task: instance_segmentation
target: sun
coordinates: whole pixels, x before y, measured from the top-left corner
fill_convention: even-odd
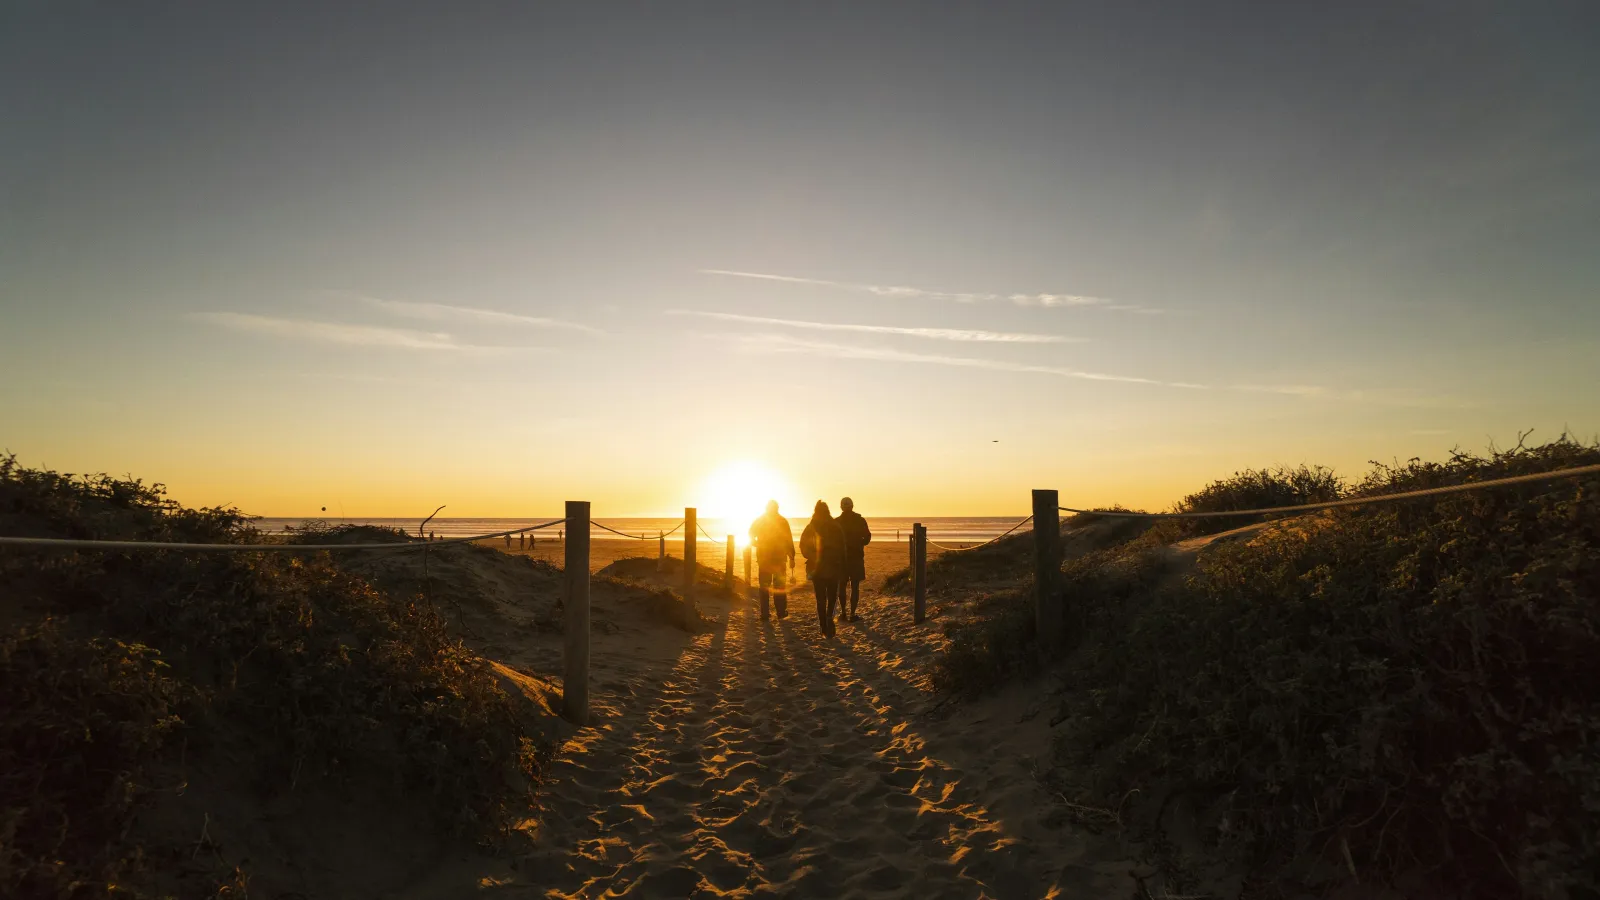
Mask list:
[[[793,496],[790,486],[782,476],[760,463],[746,460],[725,464],[706,478],[702,485],[697,498],[701,504],[699,513],[702,517],[726,520],[741,540],[748,524],[763,513],[768,500],[777,500],[782,504]]]

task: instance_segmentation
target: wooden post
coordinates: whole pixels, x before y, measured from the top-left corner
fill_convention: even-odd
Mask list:
[[[752,580],[752,561],[753,549],[748,543],[744,549],[743,559],[744,569],[744,578],[747,588],[747,599],[754,598],[756,589]]]
[[[1032,493],[1033,527],[1035,558],[1035,588],[1036,622],[1041,649],[1047,651],[1058,648],[1064,636],[1065,620],[1060,571],[1062,556],[1058,494],[1056,490],[1034,489]]]
[[[562,595],[564,618],[564,651],[563,714],[571,723],[581,726],[587,724],[589,709],[588,683],[590,655],[590,503],[586,501],[566,501],[566,521],[573,532],[573,538],[566,540]]]
[[[666,566],[665,535],[665,531],[658,531],[659,537],[658,568],[658,572],[664,571]]]
[[[911,544],[913,559],[912,568],[914,596],[913,614],[914,624],[920,624],[926,619],[926,553],[927,531],[924,525],[917,523],[913,525]]]
[[[692,630],[695,619],[695,584],[697,572],[697,536],[698,528],[696,508],[686,508],[685,513],[683,554],[684,558],[683,609],[685,627]]]
[[[725,574],[724,585],[726,590],[732,595],[734,586],[735,542],[735,536],[730,534],[726,538]]]

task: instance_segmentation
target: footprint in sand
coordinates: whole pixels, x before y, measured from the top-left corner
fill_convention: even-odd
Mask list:
[[[538,850],[493,889],[496,896],[562,898],[617,897],[820,897],[1014,898],[1131,896],[1134,884],[1114,842],[1047,822],[1052,806],[1041,794],[1034,803],[1008,798],[1009,818],[998,816],[989,784],[1018,792],[1009,762],[978,725],[938,734],[947,725],[917,718],[930,702],[918,664],[930,654],[883,637],[911,632],[909,614],[869,598],[869,627],[844,627],[830,640],[802,616],[763,622],[744,608],[729,609],[712,632],[696,636],[670,665],[613,675],[598,686],[595,723],[579,732],[553,766],[544,790]]]

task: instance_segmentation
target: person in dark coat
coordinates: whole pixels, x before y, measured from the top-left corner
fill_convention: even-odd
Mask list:
[[[841,513],[836,519],[842,532],[845,554],[845,563],[840,600],[841,616],[850,621],[856,621],[861,582],[865,579],[864,548],[871,540],[872,536],[866,520],[854,511],[853,500],[847,496],[840,501]],[[848,613],[845,614],[846,595],[848,595]]]
[[[835,633],[833,614],[839,599],[839,585],[845,571],[845,548],[843,534],[838,524],[833,518],[825,501],[818,500],[813,515],[803,532],[800,543],[801,551],[805,558],[807,575],[812,582],[816,597],[819,623],[824,636],[832,637]]]
[[[769,500],[764,514],[752,523],[748,533],[754,545],[758,564],[759,601],[761,619],[769,618],[769,597],[774,604],[779,618],[787,616],[787,599],[784,572],[786,561],[792,569],[795,552],[792,530],[788,520],[779,514],[777,501]]]

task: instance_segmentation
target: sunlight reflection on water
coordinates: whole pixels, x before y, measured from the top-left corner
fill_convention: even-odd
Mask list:
[[[867,517],[876,542],[890,542],[907,540],[914,521],[928,525],[930,539],[947,542],[983,541],[1003,533],[1024,517],[1026,513],[1013,517]],[[502,531],[526,524],[535,524],[561,517],[559,513],[544,517],[514,518],[434,518],[427,528],[441,537],[455,537]],[[653,539],[661,532],[672,529],[680,522],[680,518],[644,517],[640,518],[598,518],[594,521],[624,532]],[[744,545],[750,523],[707,517],[700,520],[701,526],[721,543],[731,533],[740,547]],[[355,524],[398,528],[416,534],[421,518],[324,518],[329,525]],[[251,521],[256,527],[268,532],[280,532],[315,519],[295,517],[264,517]],[[805,524],[806,517],[789,517],[797,540]],[[595,540],[625,540],[621,537],[596,529],[591,537]],[[540,537],[554,537],[557,528],[539,532]],[[681,530],[668,539],[681,543]],[[699,542],[706,542],[704,535],[699,535]]]

